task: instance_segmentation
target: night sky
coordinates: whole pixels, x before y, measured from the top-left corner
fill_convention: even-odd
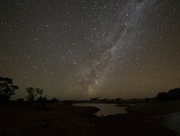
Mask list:
[[[169,89],[180,87],[180,15],[180,0],[0,0],[0,76],[12,78],[15,84],[20,87],[13,98],[25,97],[26,94],[25,87],[39,87],[43,89],[48,98],[56,97],[62,99],[89,99],[90,97],[109,98],[139,98],[152,97],[156,96],[158,92],[165,91],[169,91]]]

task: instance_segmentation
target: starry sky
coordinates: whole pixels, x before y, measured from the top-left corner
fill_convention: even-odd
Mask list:
[[[25,87],[39,87],[43,89],[48,98],[56,97],[62,99],[89,99],[90,97],[109,98],[139,98],[152,97],[156,96],[158,92],[164,91],[168,91],[173,88],[180,87],[180,24],[180,0],[0,0],[0,76],[12,78],[15,85],[20,87],[13,98],[25,97],[26,94]]]

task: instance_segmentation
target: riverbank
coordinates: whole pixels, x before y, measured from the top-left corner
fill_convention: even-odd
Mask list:
[[[92,114],[98,111],[98,108],[88,107],[81,107],[73,106],[70,104],[56,103],[58,104],[48,104],[45,106],[33,105],[29,107],[25,104],[20,105],[14,104],[0,105],[0,136],[37,136],[61,136],[59,135],[68,136],[100,136],[98,135],[107,136],[115,136],[119,135],[124,136],[176,136],[178,135],[174,132],[161,125],[162,121],[162,116],[169,113],[178,112],[179,110],[180,101],[173,101],[171,102],[161,102],[163,103],[156,102],[152,102],[137,104],[133,106],[130,106],[127,108],[128,114],[124,114],[112,115],[100,118]]]
[[[172,117],[170,113],[175,113],[180,111],[179,104],[180,106],[180,101],[157,102],[155,102],[154,100],[153,102],[149,102],[129,105],[128,104],[126,110],[129,112],[126,114],[122,114],[104,117],[102,119],[94,130],[94,132],[90,132],[94,134],[88,134],[91,136],[97,134],[106,136],[110,135],[133,136],[178,136],[177,132],[179,131],[179,125],[174,124],[174,120],[179,119],[179,116],[174,116]],[[123,107],[126,105],[122,104],[120,105],[117,106]]]

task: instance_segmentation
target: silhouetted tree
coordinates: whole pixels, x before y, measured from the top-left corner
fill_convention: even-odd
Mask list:
[[[109,101],[107,98],[105,98],[103,99],[101,100],[105,102]]]
[[[169,98],[172,100],[175,100],[180,99],[180,88],[174,88],[176,89],[172,89],[167,93],[169,94]]]
[[[5,102],[9,101],[9,100],[12,96],[13,95],[15,94],[15,90],[19,89],[19,87],[15,85],[14,86],[12,80],[13,82],[13,80],[9,78],[6,78],[0,77],[0,102]]]
[[[26,90],[28,94],[26,98],[29,99],[27,100],[31,102],[34,101],[35,99],[39,94],[40,97],[43,93],[43,90],[39,88],[28,87],[27,89],[26,87]]]
[[[98,101],[98,98],[96,97],[94,98],[90,98],[90,101]]]
[[[18,98],[16,101],[17,104],[23,104],[24,103],[24,99],[22,98]]]
[[[47,96],[40,96],[37,100],[38,103],[40,103],[40,106],[45,106],[47,102],[48,101]]]
[[[157,94],[156,100],[159,101],[165,101],[169,100],[169,96],[167,92],[161,92]]]
[[[122,98],[116,98],[116,100],[115,98],[116,102],[121,102],[122,100]]]
[[[56,103],[60,101],[57,99],[57,98],[53,97],[50,101],[52,103]]]
[[[180,88],[174,88],[176,89],[172,89],[168,92],[164,92],[158,93],[157,98],[156,96],[156,100],[161,101],[173,100],[177,100],[180,99]]]

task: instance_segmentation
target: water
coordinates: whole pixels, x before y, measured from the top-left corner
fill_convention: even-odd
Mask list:
[[[79,104],[74,104],[75,106],[79,106],[88,107],[86,106],[96,107],[101,110],[94,114],[101,117],[104,116],[111,115],[120,114],[124,114],[128,112],[124,109],[127,107],[117,107],[116,104],[111,104],[97,103],[77,103]]]

